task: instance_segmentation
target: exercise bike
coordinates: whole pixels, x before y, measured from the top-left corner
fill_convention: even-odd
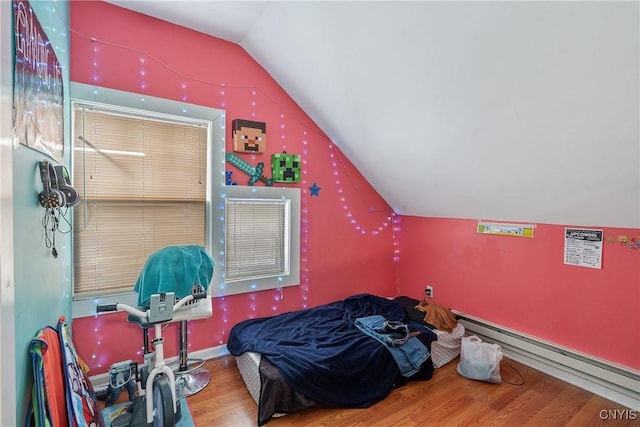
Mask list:
[[[165,363],[162,333],[162,324],[172,320],[174,312],[180,308],[197,300],[208,297],[206,291],[188,295],[175,302],[175,293],[163,293],[151,295],[149,309],[145,311],[122,303],[97,305],[97,312],[127,311],[128,315],[128,321],[138,323],[145,331],[145,347],[144,352],[145,364],[141,369],[142,373],[139,377],[136,369],[136,380],[139,384],[138,391],[138,396],[131,404],[127,412],[113,420],[110,427],[174,427],[180,416],[178,400],[176,396],[176,382],[174,373],[170,367]],[[154,351],[149,351],[147,344],[147,331],[152,325],[156,334],[152,342]]]

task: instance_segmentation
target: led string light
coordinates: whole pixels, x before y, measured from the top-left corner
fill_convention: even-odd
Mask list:
[[[226,148],[225,144],[226,126],[226,118],[224,112],[221,127],[221,139],[219,142],[220,152],[219,157],[221,166],[220,168],[222,176],[220,180],[221,186],[219,193],[218,214],[218,218],[220,229],[220,235],[223,236],[225,229],[225,214],[224,216],[226,193],[226,178],[225,174],[226,160]],[[219,345],[224,345],[226,341],[225,337],[227,333],[229,321],[227,306],[228,304],[227,297],[222,296],[217,298],[218,304],[218,308],[217,312],[220,313],[220,318],[225,326],[219,329],[220,333],[218,340]],[[220,262],[218,263],[223,272],[220,287],[223,292],[227,285],[224,277],[225,255],[225,243],[222,237],[219,242],[219,248]],[[257,297],[254,291],[246,294],[249,298],[250,318],[255,318],[257,315]],[[257,289],[257,283],[251,283],[250,288],[254,290]],[[224,85],[222,85],[221,94],[224,98]],[[255,107],[256,103],[252,101],[251,106]],[[252,117],[255,115],[255,111],[251,111]],[[256,189],[255,186],[251,191],[255,193]],[[226,104],[223,97],[222,106]]]
[[[92,62],[93,67],[93,71],[92,80],[95,85],[97,85],[98,81],[98,47],[95,39],[92,38],[93,64]]]
[[[257,114],[256,111],[257,102],[256,99],[256,92],[255,87],[252,91],[251,110],[251,115],[252,119],[255,119]]]
[[[393,252],[393,262],[396,263],[400,260],[400,236],[401,230],[400,221],[400,217],[394,213],[393,211],[391,215],[393,225],[392,230],[392,238],[394,251]]]
[[[221,107],[226,108],[226,89],[230,87],[236,89],[251,89],[252,93],[251,108],[250,114],[254,117],[256,113],[257,97],[259,88],[255,86],[237,85],[229,86],[223,83],[218,83],[202,79],[198,79],[189,77],[162,61],[142,50],[118,44],[105,42],[100,40],[99,42],[111,45],[125,49],[133,50],[147,56],[155,61],[159,64],[182,78],[183,101],[186,101],[186,81],[194,81],[220,87],[220,94],[222,98]],[[362,234],[378,235],[391,224],[391,216],[387,216],[385,220],[380,225],[369,230],[365,229],[354,216],[352,209],[350,208],[344,195],[344,191],[338,168],[337,157],[334,153],[334,148],[333,143],[331,140],[329,144],[332,169],[339,198],[346,216],[356,231]],[[272,98],[262,91],[259,93],[269,100],[281,110],[280,138],[285,149],[286,133],[285,114],[300,124],[304,126],[303,121],[283,108]],[[312,131],[325,138],[325,135],[311,128]],[[372,213],[376,212],[375,208],[370,208],[368,212]],[[88,37],[80,33],[75,32],[82,37]],[[252,154],[252,160],[255,160],[255,154]],[[94,37],[91,41],[98,42]],[[307,131],[305,127],[305,136]],[[303,174],[307,172],[303,170]]]
[[[145,93],[147,88],[146,74],[145,63],[146,63],[144,55],[140,58],[140,77],[141,81],[140,84],[140,88],[143,93]]]
[[[187,83],[185,82],[184,81],[181,85],[182,94],[181,95],[181,99],[183,103],[183,107],[182,111],[184,115],[185,114],[187,113]]]
[[[339,196],[339,199],[342,204],[342,207],[350,223],[353,225],[355,230],[361,234],[366,235],[366,234],[377,235],[390,225],[393,216],[389,216],[378,226],[368,231],[360,225],[358,221],[354,216],[347,202],[342,185],[338,168],[338,164],[336,160],[338,156],[334,154],[333,142],[329,144],[331,162],[332,168],[332,172],[335,178],[336,190]],[[370,208],[369,210],[370,214],[375,212],[375,208]]]
[[[226,341],[224,337],[226,333],[229,328],[228,313],[228,302],[226,297],[222,296],[217,298],[218,302],[218,312],[221,312],[221,319],[223,324],[223,328],[217,328],[220,334],[218,341],[219,345],[224,345]]]
[[[308,257],[308,234],[309,230],[308,221],[308,197],[307,192],[302,192],[301,221],[301,245],[300,268],[302,294],[302,308],[308,308],[308,292],[310,288]],[[302,152],[301,161],[302,165],[301,172],[301,180],[303,189],[307,187],[307,159],[308,149],[307,130],[305,129],[303,133],[302,146]]]
[[[255,108],[257,104],[256,99],[256,90],[254,87],[252,90],[250,113],[250,115],[252,119],[256,119],[257,115],[256,108]],[[250,156],[252,164],[256,165],[256,153],[251,153]]]
[[[253,120],[254,119],[255,119],[257,115],[256,110],[256,104],[257,106],[256,97],[256,90],[254,87],[251,91],[251,100],[249,110],[249,114]],[[251,159],[251,163],[256,164],[256,153],[251,153],[250,155]]]
[[[99,338],[96,341],[96,347],[94,348],[94,352],[91,357],[92,360],[96,361],[98,368],[103,368],[104,366],[103,358],[98,358],[97,353],[101,343],[99,332],[102,329],[103,323],[102,319],[96,314],[94,317],[94,335]],[[96,307],[99,304],[99,300],[96,298],[95,303]]]
[[[278,313],[278,304],[284,300],[284,291],[283,287],[278,287],[274,289],[273,303],[271,308],[274,313]],[[286,187],[282,187],[282,191],[281,198],[282,200],[286,200]],[[280,276],[276,279],[280,282],[283,282],[283,277]]]
[[[285,121],[285,117],[284,113],[280,113],[280,138],[282,146],[282,151],[286,151],[286,143],[285,126],[286,128]]]
[[[222,187],[219,192],[220,198],[218,205],[218,217],[220,229],[220,235],[224,237],[225,219],[224,214],[226,193],[225,188],[225,178],[224,174],[225,168],[225,151],[224,136],[226,131],[224,123],[227,121],[222,119],[221,129],[222,139],[218,145],[221,152],[219,156],[221,164],[222,176],[219,182],[222,182]],[[219,328],[217,329],[222,332],[218,339],[218,345],[225,345],[224,336],[228,322],[227,304],[226,297],[222,296],[217,298],[218,309],[217,312],[222,314],[220,316],[225,328]],[[224,275],[225,257],[225,243],[222,237],[219,242],[219,251],[220,259],[219,264],[222,269],[222,281],[220,286],[224,291],[225,287]]]
[[[45,33],[52,36],[48,37],[48,44],[58,53],[65,57],[67,52],[66,46],[69,44],[65,42],[61,43],[59,42],[68,39],[68,26],[62,17],[58,16],[58,11],[54,4],[52,7],[40,6],[50,14],[48,22],[54,22],[58,21],[62,23],[60,32],[55,24],[44,27]],[[93,331],[98,338],[90,358],[94,361],[99,369],[105,368],[105,363],[106,357],[104,352],[100,351],[102,340],[99,333],[104,322],[97,314],[93,316],[95,320]],[[98,47],[95,39],[91,39],[93,57],[91,78],[94,84],[97,84],[99,80],[98,65]],[[70,300],[72,296],[69,288],[63,291],[62,298]],[[72,267],[70,257],[65,261],[66,271],[70,272]],[[62,64],[58,64],[60,72],[62,68]],[[33,12],[31,5],[29,10]],[[53,83],[57,85],[55,78]],[[99,300],[96,299],[96,305]],[[38,21],[42,24],[43,21]]]
[[[287,130],[286,119],[291,119],[304,127],[302,142],[302,156],[301,181],[303,189],[308,186],[308,132],[312,131],[323,138],[328,138],[325,134],[314,128],[308,128],[305,124],[309,120],[301,120],[280,105],[266,93],[255,86],[231,85],[193,78],[187,76],[147,52],[142,50],[91,38],[93,45],[93,80],[96,85],[99,81],[98,66],[98,48],[97,43],[101,43],[135,51],[140,54],[140,68],[141,88],[146,90],[148,82],[147,72],[149,59],[162,66],[181,77],[182,101],[186,103],[187,99],[187,85],[189,81],[202,83],[219,88],[220,101],[219,105],[223,110],[228,106],[226,97],[228,88],[237,89],[251,89],[250,108],[249,114],[253,118],[257,117],[258,95],[263,96],[281,110],[279,135],[284,149],[286,148]],[[399,227],[396,214],[392,212],[379,226],[366,230],[355,217],[344,195],[343,183],[340,177],[340,166],[346,168],[345,164],[339,164],[340,158],[335,151],[333,142],[329,140],[330,157],[333,175],[335,179],[336,189],[346,217],[358,233],[364,235],[377,235],[393,223],[394,261],[399,259],[398,239]],[[309,224],[308,217],[308,211],[309,201],[307,192],[303,191],[301,201],[301,260],[300,270],[301,276],[302,304],[306,309],[308,302],[308,292],[310,288],[308,249]],[[226,196],[225,187],[225,120],[223,120],[222,129],[221,153],[220,158],[222,175],[220,181],[223,188],[220,192],[220,202],[218,206],[220,227],[224,228],[224,200]],[[219,313],[224,324],[228,324],[227,307],[227,300],[223,297],[219,297]],[[278,305],[284,298],[283,288],[276,288],[272,310],[277,311]],[[257,312],[257,299],[255,293],[249,293],[251,315],[255,316]],[[221,261],[220,268],[224,268],[224,241],[220,241],[220,257]],[[219,341],[222,345],[225,339],[221,336]],[[375,213],[376,209],[370,208],[368,212]],[[224,290],[224,279],[220,287]],[[227,334],[224,326],[222,335]],[[80,37],[87,37],[75,31]]]
[[[102,44],[136,52],[141,55],[152,60],[172,73],[178,76],[185,84],[189,82],[199,83],[211,86],[215,86],[221,88],[220,93],[224,98],[226,89],[251,89],[254,100],[258,94],[259,87],[246,85],[230,85],[220,82],[216,82],[200,78],[190,77],[144,50],[128,46],[91,37],[69,27],[69,31],[74,33],[78,36],[96,43],[102,43]],[[282,106],[264,91],[260,91],[260,95],[264,97],[277,107],[284,113],[288,114],[290,118],[294,119],[303,126],[309,121],[304,121],[298,118]],[[320,136],[327,137],[324,134],[316,130],[312,130]],[[225,107],[226,103],[223,99],[220,107]]]
[[[225,230],[225,217],[224,213],[225,209],[226,191],[226,181],[225,177],[226,157],[225,137],[226,133],[226,113],[223,112],[220,126],[221,130],[221,138],[217,145],[219,148],[219,154],[218,156],[220,164],[219,170],[221,170],[222,175],[218,181],[221,186],[219,193],[218,212],[218,216],[220,231],[220,236],[224,236]],[[219,264],[223,272],[225,271],[225,243],[224,238],[221,237],[218,243],[220,260]],[[224,272],[223,274],[223,279],[220,285],[223,291],[225,289]],[[224,298],[222,298],[222,302],[224,302]],[[226,318],[224,320],[226,323]]]
[[[49,20],[38,20],[43,27],[45,34],[50,35],[48,42],[53,48],[54,46],[56,52],[60,52],[64,55],[67,51],[64,43],[60,44],[59,41],[67,38],[67,31],[68,26],[63,16],[57,16],[58,12],[55,6],[55,3],[44,6],[39,6],[49,13]],[[56,20],[63,24],[59,27],[63,29],[58,33],[58,28],[55,24]],[[43,25],[44,22],[48,22],[53,23],[50,25]],[[29,7],[31,12],[36,13],[30,5]]]
[[[219,92],[221,99],[220,103],[220,107],[224,109],[226,108],[226,89],[225,91],[226,86],[224,83],[220,83],[219,86],[220,86],[220,90]]]
[[[255,293],[251,293],[250,295],[249,293],[250,305],[249,303],[250,311],[250,318],[254,319],[257,315],[256,310],[257,306],[256,297]]]
[[[96,347],[93,354],[91,356],[91,360],[95,361],[95,366],[100,369],[104,368],[108,368],[111,364],[104,352],[99,350],[102,343],[103,335],[99,332],[107,329],[110,323],[105,321],[109,316],[94,315],[94,326],[93,331],[96,338]],[[143,348],[141,344],[135,352],[138,361],[142,361],[144,353]],[[94,302],[97,307],[101,302],[99,299],[95,299]],[[120,322],[127,318],[123,317],[117,322]],[[119,312],[116,316],[122,316]]]

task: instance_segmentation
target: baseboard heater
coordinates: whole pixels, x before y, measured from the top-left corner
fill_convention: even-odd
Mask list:
[[[532,337],[487,321],[453,310],[469,334],[474,334],[484,340],[501,345],[504,355],[519,362],[594,393],[620,404],[636,410],[640,410],[640,372],[616,365],[570,349]]]

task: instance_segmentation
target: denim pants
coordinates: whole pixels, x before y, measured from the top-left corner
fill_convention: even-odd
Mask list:
[[[409,377],[415,374],[419,371],[421,366],[430,356],[429,352],[425,345],[418,339],[414,336],[411,336],[407,325],[401,322],[395,321],[389,321],[378,315],[374,315],[356,319],[355,324],[362,332],[376,339],[383,344],[389,350],[398,366],[403,377]]]

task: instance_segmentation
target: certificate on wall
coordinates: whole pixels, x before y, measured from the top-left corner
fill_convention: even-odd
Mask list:
[[[49,155],[57,161],[62,162],[64,145],[63,94],[63,81],[61,65],[47,36],[28,1],[24,0],[13,0],[15,49],[13,105],[14,109],[13,126],[13,136],[16,143],[28,146]]]
[[[565,228],[564,263],[569,265],[573,265],[598,269],[602,269],[603,231],[599,230],[581,229]]]

